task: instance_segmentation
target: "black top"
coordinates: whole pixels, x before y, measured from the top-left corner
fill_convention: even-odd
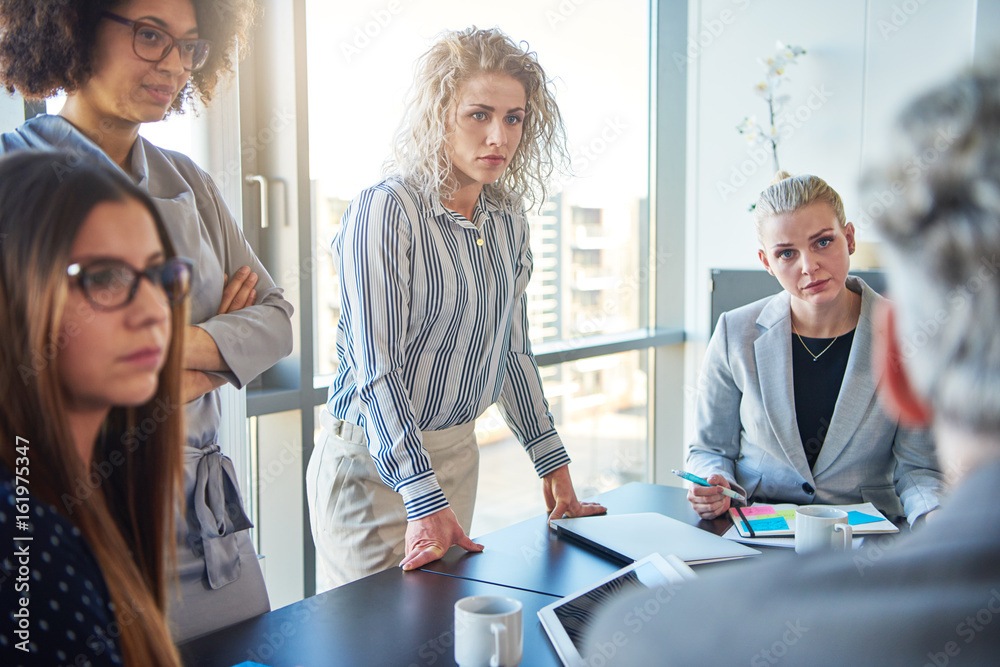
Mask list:
[[[829,428],[845,373],[854,335],[853,330],[835,339],[802,337],[800,342],[798,335],[792,333],[792,353],[794,400],[798,428],[810,469],[814,466]]]
[[[110,598],[103,575],[94,556],[77,528],[50,505],[38,501],[30,495],[30,463],[27,472],[27,496],[19,495],[17,483],[6,466],[0,462],[0,577],[0,665],[90,665],[94,667],[123,664],[117,641],[121,631],[110,605]],[[27,606],[21,606],[22,597],[28,601]]]

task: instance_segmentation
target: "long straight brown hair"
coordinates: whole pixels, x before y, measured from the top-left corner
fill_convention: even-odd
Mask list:
[[[100,202],[136,200],[150,211],[167,257],[175,255],[172,244],[152,201],[122,175],[69,154],[22,152],[0,159],[0,332],[0,457],[13,471],[15,436],[29,439],[31,456],[31,488],[34,498],[52,505],[78,528],[96,558],[106,582],[121,631],[120,646],[127,665],[180,665],[165,619],[167,579],[174,565],[174,516],[182,479],[183,406],[179,403],[183,334],[187,319],[187,302],[172,307],[171,340],[154,398],[141,407],[113,407],[98,438],[89,469],[76,450],[65,417],[64,397],[57,371],[60,351],[65,345],[60,326],[69,286],[66,271],[73,242],[86,217]]]

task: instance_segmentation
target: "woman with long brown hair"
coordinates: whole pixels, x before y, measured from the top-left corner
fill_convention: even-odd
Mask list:
[[[0,160],[0,364],[0,522],[4,553],[3,609],[11,611],[0,628],[3,664],[97,664],[178,665],[164,616],[173,563],[173,523],[182,474],[183,412],[180,406],[180,375],[192,264],[176,255],[153,201],[121,175],[61,153],[19,153]]]

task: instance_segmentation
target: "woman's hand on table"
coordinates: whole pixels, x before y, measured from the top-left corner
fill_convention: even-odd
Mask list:
[[[731,499],[719,492],[718,487],[731,489],[731,485],[725,477],[719,474],[713,474],[705,480],[715,486],[709,487],[694,485],[688,490],[687,498],[698,515],[704,519],[713,519],[725,513],[731,507]]]
[[[414,570],[442,557],[452,545],[457,545],[471,552],[481,552],[485,547],[472,541],[461,527],[453,510],[446,508],[423,518],[408,522],[405,534],[405,555],[400,565],[404,571]]]
[[[607,511],[605,507],[597,503],[591,502],[580,502],[577,498],[568,469],[568,465],[564,465],[542,478],[543,486],[543,492],[550,521],[566,517],[570,518],[603,514]]]

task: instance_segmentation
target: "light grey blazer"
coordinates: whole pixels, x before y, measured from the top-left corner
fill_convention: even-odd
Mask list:
[[[835,504],[871,502],[888,516],[906,516],[909,522],[937,507],[943,479],[929,432],[901,428],[878,404],[872,367],[873,309],[882,298],[858,277],[847,277],[847,288],[862,295],[861,313],[832,420],[813,470],[809,468],[797,424],[794,402],[791,348],[790,296],[786,291],[723,314],[709,343],[700,378],[697,405],[697,433],[687,452],[687,469],[703,477],[719,472],[752,501]]]

